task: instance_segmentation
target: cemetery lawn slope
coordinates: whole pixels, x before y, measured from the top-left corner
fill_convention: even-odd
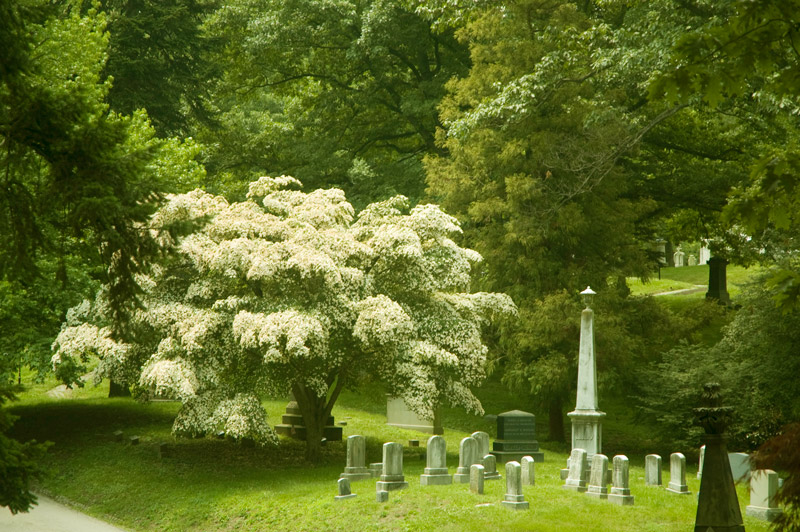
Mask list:
[[[485,495],[471,494],[467,484],[421,487],[418,479],[424,467],[425,434],[385,426],[385,413],[377,411],[375,397],[362,397],[365,408],[358,408],[358,395],[345,396],[333,413],[338,421],[346,421],[343,435],[361,434],[367,436],[367,462],[380,462],[382,442],[395,441],[405,444],[404,471],[410,488],[390,493],[388,503],[375,503],[375,478],[352,483],[356,498],[335,502],[336,481],[345,464],[345,442],[330,442],[324,447],[321,463],[314,465],[304,461],[304,444],[283,438],[277,448],[250,448],[228,441],[209,438],[174,440],[170,434],[172,420],[179,405],[172,402],[138,403],[131,399],[106,399],[89,386],[68,400],[29,399],[13,408],[21,417],[14,429],[18,437],[54,441],[46,462],[52,473],[38,486],[38,490],[105,520],[136,531],[290,530],[295,531],[362,530],[481,531],[485,530],[592,531],[623,531],[638,532],[691,529],[696,513],[696,497],[672,495],[663,489],[644,487],[643,456],[631,453],[631,490],[636,499],[634,507],[620,507],[564,489],[558,472],[566,463],[567,454],[545,450],[545,463],[536,463],[536,484],[523,489],[531,510],[515,512],[501,506],[506,481],[487,481]],[[467,434],[466,419],[457,418],[457,429],[445,424],[450,472],[456,470],[458,441]],[[264,401],[272,424],[277,422],[286,405],[286,399]],[[745,516],[747,531],[766,531],[768,526]],[[697,492],[696,466],[689,464],[688,489]],[[489,421],[475,417],[473,430],[489,430]],[[749,502],[744,487],[738,487],[742,509]],[[408,439],[420,439],[420,448],[408,447]],[[113,436],[118,429],[125,433],[121,442]],[[668,467],[665,459],[664,482],[668,481]],[[135,446],[129,437],[140,436]]]

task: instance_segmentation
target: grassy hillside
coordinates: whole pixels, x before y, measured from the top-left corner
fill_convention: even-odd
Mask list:
[[[501,506],[506,481],[487,481],[484,496],[470,493],[467,485],[420,487],[419,476],[423,471],[426,434],[385,426],[384,397],[378,390],[365,394],[346,393],[334,411],[337,421],[347,421],[344,435],[359,434],[367,436],[367,462],[380,462],[383,442],[421,439],[421,448],[405,447],[404,469],[410,488],[390,494],[389,503],[375,503],[375,479],[353,482],[354,500],[334,501],[337,477],[346,463],[344,442],[330,442],[324,449],[322,462],[314,466],[303,461],[303,443],[283,438],[278,448],[249,448],[218,439],[174,440],[170,434],[171,422],[179,404],[171,402],[141,404],[129,399],[105,399],[106,388],[86,387],[67,399],[54,400],[32,392],[14,410],[21,417],[15,429],[17,436],[55,442],[47,460],[52,473],[37,489],[84,511],[133,530],[149,531],[270,530],[440,530],[643,531],[684,530],[693,527],[697,498],[677,496],[658,488],[644,487],[643,452],[629,452],[618,443],[604,447],[609,454],[626,451],[632,461],[631,484],[636,506],[623,508],[563,489],[558,470],[565,466],[567,454],[545,447],[545,463],[537,464],[536,485],[523,491],[532,509],[517,513]],[[494,423],[481,418],[447,411],[444,415],[449,464],[452,474],[458,462],[457,452],[459,440],[474,430],[485,430],[494,436]],[[492,385],[484,394],[487,411],[494,413],[520,406],[517,399]],[[617,407],[609,403],[608,440],[618,431],[637,440],[647,434],[644,427],[631,431],[633,423],[613,413]],[[286,399],[264,401],[272,422],[277,422],[285,407]],[[689,463],[688,484],[693,493],[699,488],[694,460]],[[764,524],[745,517],[745,526],[752,531],[768,530]],[[744,487],[738,488],[742,509],[748,502]],[[127,439],[116,443],[112,434],[122,429]],[[159,442],[168,442],[166,456],[159,456]],[[140,445],[130,445],[128,436],[139,435]],[[668,461],[665,456],[664,483],[668,481]],[[690,455],[692,449],[675,449]]]

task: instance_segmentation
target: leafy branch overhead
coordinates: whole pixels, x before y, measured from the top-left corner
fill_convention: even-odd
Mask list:
[[[251,182],[246,202],[232,203],[199,190],[172,197],[150,220],[151,231],[178,223],[197,222],[202,227],[184,238],[162,243],[176,246],[177,256],[157,266],[149,277],[141,279],[146,307],[133,315],[133,342],[113,341],[107,327],[102,291],[95,303],[76,308],[54,345],[56,370],[79,367],[91,353],[101,357],[96,376],[138,383],[142,394],[175,397],[184,403],[173,427],[178,434],[203,434],[221,430],[236,438],[252,438],[265,444],[275,440],[259,401],[260,394],[293,392],[308,425],[324,423],[342,387],[355,386],[368,379],[378,379],[419,414],[430,416],[438,404],[451,404],[482,414],[481,405],[469,389],[484,379],[487,349],[482,340],[483,327],[499,316],[516,312],[510,297],[499,293],[469,293],[471,268],[482,259],[476,252],[460,247],[450,238],[461,232],[457,221],[432,204],[410,208],[402,195],[368,206],[356,216],[341,190],[324,188],[305,194],[296,179],[284,176]],[[319,443],[309,436],[309,448]]]

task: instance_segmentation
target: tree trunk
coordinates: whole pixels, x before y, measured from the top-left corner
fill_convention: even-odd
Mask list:
[[[336,383],[330,396],[317,397],[315,392],[299,384],[294,384],[291,389],[303,417],[303,422],[306,429],[306,446],[305,459],[312,463],[318,463],[321,457],[322,442],[326,422],[342,388],[343,381],[331,376],[329,386],[334,382]]]
[[[127,385],[118,383],[112,380],[110,380],[108,397],[130,397],[131,395],[130,389]]]
[[[548,438],[550,441],[561,442],[565,442],[565,434],[563,416],[563,410],[561,397],[550,401],[549,406],[549,433]]]

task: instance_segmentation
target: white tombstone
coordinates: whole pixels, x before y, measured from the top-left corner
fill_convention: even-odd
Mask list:
[[[580,492],[584,492],[587,490],[586,483],[585,473],[587,469],[587,454],[585,450],[581,449],[573,449],[570,456],[570,462],[569,473],[565,482],[564,487],[570,489]]]
[[[477,431],[473,433],[469,436],[476,440],[478,444],[478,456],[483,457],[489,453],[490,449],[490,438],[488,433],[481,431]]]
[[[774,502],[774,497],[778,489],[778,476],[776,472],[771,470],[757,470],[752,473],[750,481],[750,504],[746,508],[746,515],[753,517],[760,520],[772,522],[780,516],[783,512]]]
[[[698,265],[698,261],[695,255],[691,254],[690,254],[687,259],[687,265],[690,266],[696,266]]]
[[[366,455],[365,448],[365,437],[358,435],[353,435],[348,437],[347,442],[346,466],[344,471],[339,477],[346,478],[352,481],[362,480],[372,476],[365,464]]]
[[[387,425],[423,432],[437,434],[442,434],[443,432],[438,416],[434,415],[434,419],[420,417],[408,407],[403,399],[394,397],[387,395]]]
[[[431,485],[447,485],[452,484],[452,477],[448,471],[446,461],[446,441],[441,435],[434,435],[429,438],[427,444],[427,466],[420,478],[420,484],[424,486]]]
[[[735,483],[746,483],[750,481],[751,472],[750,457],[747,453],[732,452],[728,454],[729,462],[733,479]],[[704,463],[705,455],[705,444],[700,449],[700,453],[697,478],[701,480]]]
[[[524,510],[529,508],[529,503],[525,501],[522,493],[521,476],[521,467],[519,463],[515,461],[506,462],[506,475],[507,487],[504,499],[501,503],[505,507],[516,510]]]
[[[681,453],[672,453],[670,457],[670,480],[668,484],[667,491],[683,495],[687,495],[691,493],[688,489],[686,482],[686,461],[685,456]]]
[[[735,483],[745,483],[749,482],[751,474],[750,457],[747,453],[736,452],[734,453],[728,453],[728,456],[731,468],[733,479]]]
[[[699,253],[698,264],[703,265],[707,264],[711,256],[710,253],[710,249],[704,246],[700,248]]]
[[[474,464],[479,463],[480,459],[478,452],[478,442],[471,437],[466,437],[461,440],[459,450],[459,465],[453,477],[453,483],[468,483],[470,480],[470,467]]]
[[[627,457],[623,455],[616,455],[613,459],[612,488],[608,496],[609,502],[620,505],[634,505],[634,497],[630,495],[629,482],[629,462]]]
[[[592,461],[590,477],[586,494],[591,497],[603,499],[607,498],[608,492],[606,484],[608,464],[608,459],[605,455],[597,453],[593,456]]]
[[[376,484],[376,491],[392,491],[407,488],[409,484],[404,480],[403,469],[403,448],[402,444],[394,442],[388,442],[383,445],[383,467],[380,479]]]
[[[662,457],[656,454],[650,454],[646,456],[645,463],[645,484],[648,486],[662,486]]]
[[[350,481],[349,478],[340,478],[337,483],[338,495],[333,498],[336,500],[340,500],[352,498],[357,495],[351,493]]]
[[[473,464],[470,468],[470,491],[477,494],[484,494],[484,482],[485,478],[484,471],[485,473],[484,466],[480,464]]]
[[[685,253],[678,248],[678,249],[673,255],[673,260],[675,267],[683,267],[684,263]]]
[[[702,474],[705,456],[705,451],[706,447],[707,446],[703,445],[700,447],[699,460],[697,478],[700,479],[702,478]]]
[[[530,456],[524,456],[521,460],[521,471],[522,469],[521,477],[522,485],[535,485],[535,463],[534,459]]]

